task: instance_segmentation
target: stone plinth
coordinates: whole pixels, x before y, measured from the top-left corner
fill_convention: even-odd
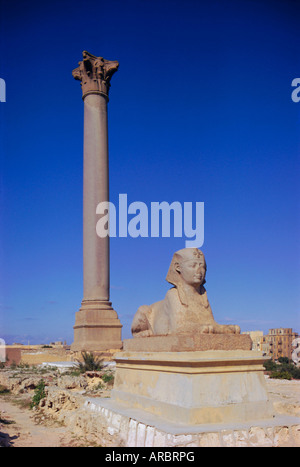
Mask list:
[[[139,337],[132,339],[125,339],[123,342],[123,351],[144,352],[180,352],[195,351],[218,350],[251,350],[252,346],[252,341],[249,335],[233,334],[187,334],[189,335],[180,334],[178,335]]]
[[[213,351],[167,352],[119,352],[115,357],[117,367],[114,387],[111,400],[133,409],[141,409],[146,412],[153,414],[168,421],[193,425],[200,424],[243,422],[256,419],[265,419],[273,417],[273,408],[268,399],[263,373],[263,358],[260,352],[241,350]]]
[[[84,350],[91,351],[102,351],[110,349],[118,349],[122,348],[121,333],[122,326],[119,319],[116,311],[111,307],[111,303],[107,301],[91,301],[90,302],[84,301],[81,309],[76,314],[74,329],[74,342],[71,347],[73,351],[80,351]]]

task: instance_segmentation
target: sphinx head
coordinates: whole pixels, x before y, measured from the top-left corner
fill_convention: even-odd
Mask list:
[[[204,254],[196,248],[185,248],[174,253],[172,260],[166,279],[170,283],[177,287],[181,301],[184,303],[186,301],[183,293],[181,292],[184,285],[188,285],[197,289],[205,283],[206,265]]]

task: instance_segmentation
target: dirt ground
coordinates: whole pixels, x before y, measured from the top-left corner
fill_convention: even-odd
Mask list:
[[[62,426],[50,418],[46,417],[38,412],[30,410],[29,406],[32,395],[26,394],[21,395],[7,394],[2,394],[0,397],[0,446],[11,447],[93,447],[88,439],[81,437],[75,436],[66,426]],[[300,380],[294,380],[292,381],[268,379],[266,381],[270,399],[273,401],[276,409],[279,413],[300,416]]]
[[[300,380],[286,380],[274,379],[266,378],[266,382],[268,394],[271,401],[272,401],[277,412],[281,414],[285,414],[297,417],[300,417]]]
[[[0,420],[0,444],[4,447],[84,447],[89,446],[88,440],[75,436],[68,431],[67,427],[61,426],[53,420],[40,418],[33,413],[29,408],[19,404],[18,399],[10,397],[2,396],[0,400],[1,419]],[[24,403],[24,397],[19,402]]]
[[[15,368],[15,370],[5,369],[0,371],[0,447],[74,447],[97,446],[81,434],[74,435],[72,431],[49,414],[43,412],[37,408],[31,409],[34,393],[39,381],[43,380],[47,386],[57,388],[58,394],[60,389],[68,388],[76,394],[85,393],[90,396],[109,397],[113,382],[104,383],[102,379],[104,373],[110,374],[110,370],[87,372],[82,376],[77,376],[61,373],[54,368],[46,369]]]

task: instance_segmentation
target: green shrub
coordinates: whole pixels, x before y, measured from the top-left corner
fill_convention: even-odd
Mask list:
[[[93,352],[88,353],[90,352],[83,351],[81,354],[84,362],[78,361],[77,365],[80,372],[83,373],[87,371],[97,371],[102,369],[103,367],[103,360],[99,357],[94,356]]]
[[[276,363],[271,360],[264,362],[264,366],[266,371],[270,372],[270,378],[287,379],[300,379],[300,368],[296,367],[292,361],[286,357],[280,357],[278,360],[279,363]],[[286,377],[281,374],[290,376]]]
[[[288,369],[287,369],[291,375],[293,379],[300,379],[300,368],[295,366],[294,364],[289,364]]]
[[[277,379],[284,379],[291,380],[292,378],[291,374],[287,371],[274,371],[270,374],[270,378]]]
[[[284,364],[288,364],[292,362],[288,357],[279,357],[278,360],[279,363]]]
[[[263,364],[263,367],[264,365],[266,371],[275,371],[277,368],[277,364],[270,359],[270,360],[265,361]]]
[[[112,384],[114,380],[114,373],[113,375],[112,371],[107,371],[107,372],[103,374],[102,379],[105,383],[110,383]]]
[[[37,407],[42,399],[46,397],[45,388],[45,384],[44,380],[40,380],[34,391],[34,396],[32,397],[32,401],[30,406],[31,408],[36,407]]]

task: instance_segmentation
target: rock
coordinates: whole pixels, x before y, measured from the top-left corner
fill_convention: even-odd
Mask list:
[[[85,389],[88,385],[88,384],[84,376],[81,376],[83,375],[78,376],[63,375],[58,378],[56,383],[58,387],[68,389]]]
[[[82,399],[80,395],[71,393],[71,391],[53,386],[45,388],[46,397],[40,401],[39,408],[47,410],[50,414],[57,413],[63,414],[63,412],[78,409],[82,403]]]

